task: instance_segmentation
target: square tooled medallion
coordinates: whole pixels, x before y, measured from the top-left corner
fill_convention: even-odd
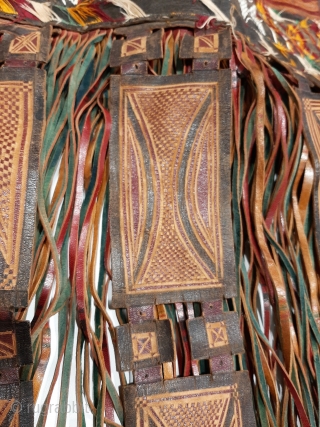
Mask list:
[[[218,32],[214,29],[206,29],[196,30],[195,35],[187,34],[183,37],[180,49],[180,58],[209,59],[210,58],[215,60],[219,63],[223,59],[230,59],[232,51],[231,48],[231,36],[230,29],[221,28]]]
[[[127,324],[116,328],[116,334],[118,343],[117,368],[120,371],[128,371],[154,367],[174,360],[174,347],[170,320],[161,320],[159,321],[146,321],[142,323],[131,324]]]
[[[155,59],[159,59],[163,57],[162,38],[163,34],[163,30],[153,31],[141,32],[147,35],[135,33],[137,34],[124,34],[127,36],[127,40],[121,39],[122,40],[117,39],[113,41],[110,57],[110,65],[113,67],[122,66],[129,63],[137,63],[137,62]],[[118,29],[117,33],[126,33],[125,29]]]
[[[144,37],[137,37],[123,42],[121,50],[121,57],[129,56],[134,55],[141,54],[146,52],[146,44],[147,38],[146,36]]]
[[[18,322],[20,321],[14,321],[10,312],[11,316],[7,320],[0,320],[0,368],[10,368],[30,364],[33,362],[30,330],[30,323],[26,321]],[[1,313],[0,318],[1,319]]]
[[[51,33],[52,29],[50,25],[47,25],[42,28],[35,29],[34,27],[15,25],[10,23],[10,25],[4,24],[0,24],[0,32],[4,34],[1,39],[0,54],[0,61],[7,60],[16,60],[33,61],[46,62],[49,55]]]
[[[224,346],[228,345],[228,339],[226,325],[224,321],[220,322],[210,323],[206,323],[206,328],[209,345],[210,348],[212,348]]]
[[[195,36],[194,39],[194,52],[199,53],[213,53],[218,52],[219,44],[219,36],[216,32],[215,34],[203,35]]]
[[[132,335],[133,353],[135,362],[136,361],[150,358],[159,357],[157,338],[155,332],[149,332],[147,333],[133,333]]]
[[[205,317],[198,317],[193,319],[187,320],[188,331],[189,335],[191,352],[192,359],[198,360],[225,355],[231,355],[241,353],[244,351],[242,338],[239,326],[239,319],[236,312],[223,312],[220,314],[212,315],[209,319]]]

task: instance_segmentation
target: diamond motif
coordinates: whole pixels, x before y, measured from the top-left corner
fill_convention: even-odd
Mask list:
[[[209,347],[212,348],[224,346],[228,344],[228,339],[226,327],[224,322],[217,322],[213,323],[207,323],[206,326],[207,334],[209,343]]]
[[[11,331],[6,331],[4,332],[0,332],[0,359],[12,358],[16,355],[15,340],[15,336],[13,332]]]
[[[151,332],[147,333],[136,333],[132,334],[133,349],[134,357],[134,361],[141,360],[151,358],[159,356],[158,347],[156,336],[155,332]]]
[[[39,52],[40,48],[40,32],[34,32],[27,35],[24,35],[17,37],[11,41],[9,49],[9,52],[13,54],[34,54]]]
[[[0,400],[0,425],[2,425],[3,421],[4,421],[8,414],[11,409],[12,403],[13,405],[14,400]]]
[[[219,35],[217,34],[212,34],[210,35],[206,35],[196,36],[194,39],[194,52],[199,53],[214,53],[218,52],[219,44]]]
[[[146,37],[139,37],[124,42],[122,46],[121,52],[121,56],[124,57],[147,52],[146,51]]]

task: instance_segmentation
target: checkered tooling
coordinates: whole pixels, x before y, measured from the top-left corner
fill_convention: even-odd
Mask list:
[[[164,405],[160,410],[160,416],[164,426],[169,427],[178,427],[182,426],[187,427],[196,427],[200,426],[213,427],[221,427],[223,426],[222,422],[225,417],[226,407],[224,399],[217,399],[212,401],[196,402],[185,404],[181,403],[174,405]]]
[[[23,138],[23,130],[31,123],[24,123],[24,113],[28,106],[25,104],[25,95],[32,96],[32,83],[30,83],[16,81],[12,82],[0,82],[0,127],[1,131],[0,136],[0,250],[7,266],[4,270],[0,279],[0,289],[13,289],[16,283],[17,265],[15,265],[15,260],[20,248],[20,236],[15,234],[14,227],[17,221],[21,221],[19,214],[20,207],[24,199],[21,195],[21,187],[23,183],[18,184],[17,179],[19,172],[19,164],[21,153]]]
[[[179,164],[178,159],[184,149],[188,130],[192,124],[199,107],[208,96],[210,92],[208,88],[190,87],[176,87],[137,92],[134,96],[146,126],[149,130],[150,144],[155,152],[156,165],[163,190],[161,198],[163,208],[160,220],[160,227],[158,231],[159,239],[151,258],[148,262],[149,266],[140,279],[140,283],[146,284],[180,282],[184,283],[193,280],[204,280],[208,278],[182,239],[176,225],[177,221],[174,207],[175,201],[174,191]]]

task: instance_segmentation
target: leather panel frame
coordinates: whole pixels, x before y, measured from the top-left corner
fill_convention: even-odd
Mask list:
[[[213,300],[236,295],[234,257],[230,202],[231,77],[230,69],[176,76],[112,76],[111,81],[111,108],[113,124],[110,145],[110,170],[111,236],[113,279],[112,308],[179,302],[189,302]],[[188,118],[181,125],[179,117],[185,117],[181,110],[187,99],[194,99]],[[179,273],[188,266],[196,280],[179,278]],[[181,141],[174,146],[172,155],[167,152],[178,131],[181,131]],[[197,178],[192,175],[194,169],[199,175],[214,174],[214,182]],[[221,246],[209,247],[214,229]],[[211,229],[202,224],[209,210],[213,224]],[[198,200],[192,199],[193,189],[187,184],[192,181],[198,192]],[[213,165],[210,171],[203,171],[202,164],[206,162],[206,152],[210,156],[206,164]],[[206,206],[199,208],[198,203],[205,199],[209,201]],[[166,230],[173,229],[169,237],[165,239]],[[132,155],[132,163],[127,153],[129,145]],[[192,261],[193,257],[198,258],[193,270]],[[138,242],[135,249],[129,240]],[[202,149],[196,142],[202,139]],[[159,170],[167,167],[160,176]],[[125,189],[132,188],[131,195]],[[190,274],[186,270],[185,274],[189,279]],[[174,283],[169,282],[171,277],[175,279]],[[163,126],[157,126],[162,119]],[[143,223],[140,229],[137,223]],[[151,111],[156,111],[154,118]],[[205,188],[200,188],[203,182]]]

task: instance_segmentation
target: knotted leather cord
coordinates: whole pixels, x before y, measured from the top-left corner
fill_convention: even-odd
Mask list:
[[[232,201],[236,262],[239,284],[239,298],[225,303],[225,308],[243,313],[241,324],[244,336],[246,355],[234,358],[236,369],[249,369],[253,385],[257,422],[261,426],[318,426],[320,405],[319,304],[317,255],[315,251],[312,200],[314,174],[310,155],[303,135],[301,106],[292,81],[278,64],[272,64],[252,51],[238,35],[231,64],[234,70],[233,91],[234,135],[232,153]],[[108,333],[115,346],[112,322],[106,309],[108,289],[112,278],[110,259],[110,234],[108,228],[108,142],[111,123],[108,108],[108,87],[110,74],[118,71],[110,69],[108,61],[113,36],[110,31],[92,31],[82,35],[60,30],[53,36],[51,58],[47,66],[47,125],[40,164],[39,213],[30,296],[35,299],[35,312],[32,324],[34,367],[24,369],[23,379],[33,379],[36,399],[43,381],[50,355],[50,319],[58,312],[58,358],[51,386],[38,422],[39,427],[48,424],[48,406],[61,369],[60,409],[57,426],[66,426],[67,405],[71,380],[75,383],[78,409],[77,426],[85,426],[84,403],[86,399],[94,416],[94,426],[115,425],[114,414],[123,422],[122,405],[111,379]],[[201,315],[199,305],[195,303],[191,308],[183,304],[157,306],[158,319],[170,318],[173,322],[178,366],[165,366],[164,378],[209,372],[207,362],[191,362],[190,349],[184,324],[188,315]],[[149,73],[156,75],[191,73],[191,62],[179,59],[179,46],[186,29],[166,30],[163,38],[164,60],[149,61]],[[117,310],[120,324],[128,322],[125,310]],[[76,378],[69,377],[73,358],[76,363]],[[18,318],[26,318],[26,312],[19,311]],[[121,384],[127,380],[121,374]]]

